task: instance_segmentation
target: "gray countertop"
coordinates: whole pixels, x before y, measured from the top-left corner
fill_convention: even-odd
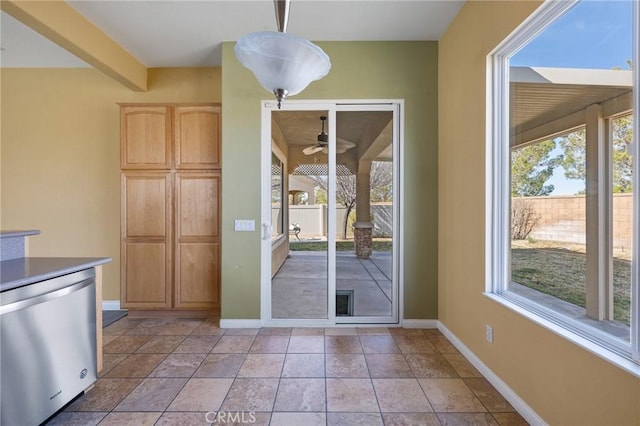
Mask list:
[[[7,260],[0,262],[0,291],[5,291],[46,280],[52,278],[90,268],[111,262],[112,258],[74,257],[24,257],[22,258]]]
[[[40,230],[2,230],[4,231],[0,231],[0,238],[9,238],[22,237],[36,235],[40,234]]]

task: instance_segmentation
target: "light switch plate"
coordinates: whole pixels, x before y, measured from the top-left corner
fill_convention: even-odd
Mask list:
[[[235,220],[234,225],[234,229],[235,231],[248,232],[255,231],[255,221],[253,220]]]

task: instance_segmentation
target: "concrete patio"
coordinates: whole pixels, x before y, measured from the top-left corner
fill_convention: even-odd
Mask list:
[[[272,280],[272,317],[279,319],[327,319],[327,253],[316,251],[291,251],[287,259]],[[353,316],[392,316],[392,287],[391,283],[392,271],[392,257],[390,252],[376,252],[368,259],[358,259],[353,252],[337,252],[336,261],[336,290],[353,290]]]

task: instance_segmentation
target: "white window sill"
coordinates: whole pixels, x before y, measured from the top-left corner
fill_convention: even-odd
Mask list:
[[[628,373],[640,378],[640,364],[633,361],[630,357],[624,356],[608,348],[602,346],[593,341],[573,332],[562,326],[525,308],[519,304],[513,302],[506,297],[502,295],[494,293],[483,293],[486,297],[510,309],[559,336],[571,342],[604,360],[614,365]]]

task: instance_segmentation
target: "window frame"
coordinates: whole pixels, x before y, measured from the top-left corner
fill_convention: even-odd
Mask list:
[[[640,72],[639,68],[640,2],[633,2],[633,54],[632,61],[635,66],[632,72],[633,90],[633,185],[634,189],[633,202],[633,248],[631,272],[632,314],[630,324],[630,342],[626,342],[560,314],[545,306],[508,291],[511,278],[510,269],[510,206],[511,200],[509,128],[510,95],[509,90],[509,61],[513,55],[558,18],[575,6],[580,0],[561,1],[546,1],[487,56],[487,82],[486,187],[486,262],[485,295],[555,333],[629,372],[640,378],[640,280],[639,268],[640,186],[639,168],[640,140],[639,112],[640,108]]]
[[[288,233],[288,229],[285,230],[289,217],[285,218],[288,208],[288,188],[285,187],[285,180],[288,180],[288,176],[285,178],[285,155],[273,141],[271,150],[272,156],[271,158],[275,157],[279,160],[280,164],[281,181],[280,186],[280,224],[281,232],[271,236],[272,245],[274,246],[279,244],[281,240],[285,239]],[[272,171],[273,169],[273,161],[271,161],[272,165]],[[272,219],[271,218],[273,224],[273,217]],[[273,180],[273,173],[272,178]]]

